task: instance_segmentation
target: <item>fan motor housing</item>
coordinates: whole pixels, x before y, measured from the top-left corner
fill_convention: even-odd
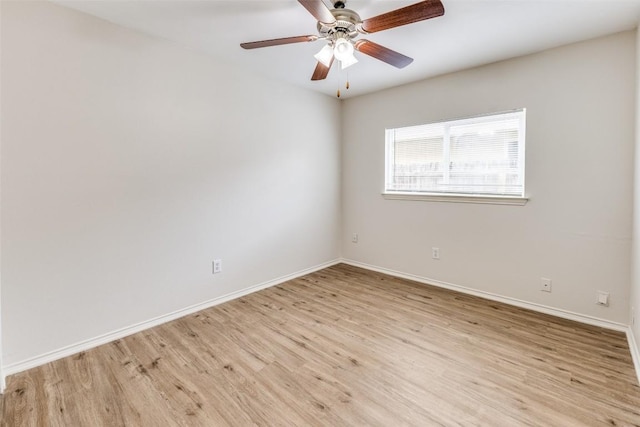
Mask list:
[[[317,27],[321,37],[329,39],[333,39],[335,34],[340,33],[346,35],[351,39],[357,37],[358,33],[358,27],[362,21],[359,15],[353,10],[342,8],[337,8],[330,11],[336,19],[336,22],[330,25],[320,22],[319,21]]]

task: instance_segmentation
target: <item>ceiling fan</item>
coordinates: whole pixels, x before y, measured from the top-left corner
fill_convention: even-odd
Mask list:
[[[363,20],[355,11],[345,8],[345,1],[335,1],[331,10],[323,0],[298,0],[318,21],[317,25],[318,35],[307,35],[241,43],[241,48],[250,49],[303,42],[312,42],[320,39],[328,42],[315,57],[318,62],[310,80],[322,80],[326,78],[335,58],[340,61],[342,70],[358,62],[353,53],[354,49],[398,68],[404,68],[412,62],[412,58],[365,39],[353,40],[361,34],[369,34],[444,15],[444,8],[440,0],[426,0],[373,17]]]

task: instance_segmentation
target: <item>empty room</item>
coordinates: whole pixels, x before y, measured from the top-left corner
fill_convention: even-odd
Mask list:
[[[640,426],[640,0],[236,0],[0,0],[0,426]]]

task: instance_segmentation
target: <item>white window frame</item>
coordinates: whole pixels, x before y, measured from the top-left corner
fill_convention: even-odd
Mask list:
[[[411,192],[388,190],[390,180],[392,176],[394,142],[392,136],[395,128],[385,130],[385,174],[384,189],[382,194],[385,199],[394,200],[405,200],[464,203],[498,204],[503,205],[525,205],[529,199],[526,195],[524,187],[525,181],[525,155],[526,112],[524,108],[515,110],[494,113],[471,117],[428,123],[426,124],[442,124],[444,127],[445,139],[448,140],[448,134],[450,126],[454,125],[458,126],[473,123],[489,122],[495,120],[496,116],[502,116],[521,113],[520,120],[519,150],[523,154],[518,157],[519,168],[522,172],[519,177],[523,186],[522,196],[500,195],[488,195],[465,193],[445,193]],[[443,144],[443,157],[447,157],[447,153],[449,149],[449,144]],[[444,174],[448,175],[449,170],[445,167]]]

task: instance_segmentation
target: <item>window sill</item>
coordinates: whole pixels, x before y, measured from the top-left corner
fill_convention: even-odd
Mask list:
[[[488,196],[452,195],[425,193],[383,192],[382,195],[386,200],[403,200],[416,201],[439,202],[466,203],[486,204],[511,205],[522,206],[526,204],[529,199],[525,197],[497,196]]]

